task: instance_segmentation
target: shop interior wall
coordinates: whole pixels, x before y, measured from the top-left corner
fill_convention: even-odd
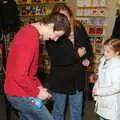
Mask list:
[[[116,11],[117,7],[116,4],[118,0],[106,0],[108,1],[107,5],[108,3],[108,16],[107,14],[108,21],[106,31],[106,38],[109,38],[111,36],[113,29],[116,17]]]
[[[117,4],[118,0],[107,0],[108,13],[107,16],[107,20],[106,24],[107,22],[106,29],[106,34],[105,39],[109,38],[111,36],[115,21],[116,15],[116,8],[117,10],[116,2]],[[75,9],[76,0],[67,0],[69,1],[68,4],[73,11],[74,15],[75,13],[75,11],[76,7]]]

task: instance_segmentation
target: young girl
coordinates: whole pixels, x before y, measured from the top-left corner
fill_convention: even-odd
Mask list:
[[[70,23],[71,28],[71,32],[69,36],[68,37],[64,36],[60,37],[58,41],[56,43],[52,41],[53,42],[49,41],[46,42],[46,46],[50,60],[51,60],[51,70],[49,75],[48,76],[48,80],[49,90],[52,92],[54,100],[53,108],[52,113],[54,119],[57,120],[64,120],[65,115],[64,114],[66,107],[67,102],[66,101],[68,97],[69,111],[70,109],[69,119],[72,120],[82,120],[83,104],[83,93],[85,86],[86,78],[86,74],[85,67],[83,66],[88,66],[90,62],[90,58],[92,55],[92,48],[86,32],[84,28],[81,24],[79,26],[75,21],[75,19],[73,14],[70,8],[64,3],[58,3],[53,6],[53,11],[51,12],[58,12],[63,14],[66,15]]]
[[[100,116],[100,120],[120,120],[120,72],[119,74],[120,68],[120,39],[112,38],[107,40],[104,43],[104,55],[102,59],[101,60],[100,67],[99,65],[98,79],[95,84],[93,88],[93,95],[96,102],[95,108],[95,112]]]

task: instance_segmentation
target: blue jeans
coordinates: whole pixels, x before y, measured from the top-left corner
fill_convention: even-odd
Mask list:
[[[20,120],[54,120],[51,115],[48,111],[44,105],[41,109],[40,109],[36,107],[33,103],[28,100],[28,97],[19,97],[7,95],[7,98],[8,100],[14,108],[18,110],[20,114]]]
[[[70,120],[82,120],[82,114],[83,98],[83,92],[78,92],[77,90],[76,94],[65,94],[53,93],[53,96],[55,100],[53,107],[53,111],[52,112],[53,118],[56,120],[64,120],[64,113],[66,102],[67,96],[68,96],[70,111]]]

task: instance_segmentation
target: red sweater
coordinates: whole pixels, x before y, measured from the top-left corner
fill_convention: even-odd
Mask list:
[[[5,93],[14,96],[31,96],[35,97],[38,95],[39,91],[39,90],[37,87],[41,85],[41,84],[38,78],[36,77],[35,76],[37,71],[39,54],[39,41],[40,35],[36,29],[32,25],[28,25],[24,27],[15,35],[14,39],[11,44],[9,50],[8,59],[7,57],[6,74],[5,78],[4,89]]]

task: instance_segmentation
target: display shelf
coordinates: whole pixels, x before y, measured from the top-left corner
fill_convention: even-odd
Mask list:
[[[78,15],[75,17],[88,17],[86,18],[93,17],[105,17],[105,15],[100,15],[102,16],[98,15],[85,15],[87,16],[83,15]]]
[[[83,8],[80,8],[76,10],[76,16],[78,16],[82,17],[80,16],[85,17],[105,17],[107,13],[107,10],[103,8],[85,8],[87,9]]]
[[[103,55],[103,43],[105,39],[106,34],[107,18],[108,9],[107,6],[107,0],[76,0],[76,19],[80,21],[84,25],[86,30],[88,34],[89,39],[93,48],[94,57],[93,58],[91,62],[91,64],[88,69],[88,71],[91,73],[95,73],[96,75],[98,71],[98,67],[100,60],[100,59]]]
[[[107,7],[105,6],[76,6],[78,10],[79,9],[88,9],[99,8],[103,8],[107,9]]]
[[[47,8],[47,6],[42,4],[43,5],[37,5],[33,6],[35,5],[29,5],[31,6],[27,5],[18,7],[20,17],[34,17],[38,16],[45,15],[49,14],[51,12],[50,8]]]
[[[107,2],[106,0],[76,0],[76,4],[79,6],[83,6],[81,7],[85,6],[83,7],[88,7],[91,6],[89,7],[94,6],[106,6]]]
[[[16,0],[17,6],[18,6],[19,14],[21,21],[25,24],[30,24],[28,23],[39,21],[39,19],[40,19],[46,15],[47,15],[51,12],[51,8],[53,5],[53,4],[61,2],[65,2],[65,3],[69,0]]]
[[[35,5],[46,4],[50,4],[62,2],[68,2],[68,0],[16,0],[17,5]]]
[[[41,17],[39,16],[43,17],[43,15],[20,15],[20,17],[24,18],[28,17],[30,18]]]

